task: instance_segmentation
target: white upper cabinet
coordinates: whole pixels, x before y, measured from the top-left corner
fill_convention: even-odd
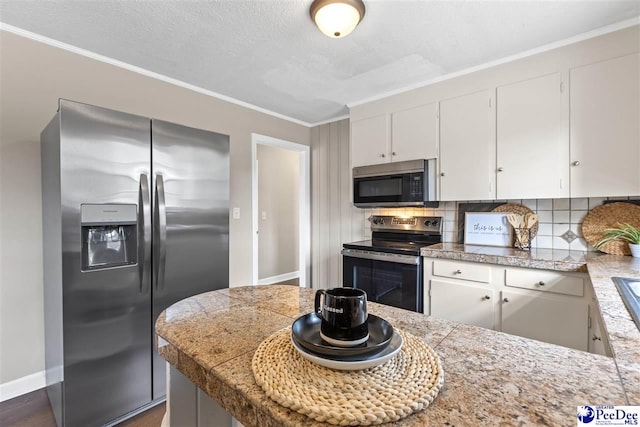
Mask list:
[[[640,133],[639,87],[640,75],[638,54],[633,54],[577,68],[570,70],[570,97],[571,197],[619,196],[640,195]]]
[[[436,158],[438,145],[438,103],[433,103],[405,110],[364,119],[351,122],[351,160],[352,167],[390,162],[420,159]]]
[[[494,113],[491,101],[491,95],[489,91],[481,91],[475,93],[441,101],[440,108],[440,200],[444,201],[467,200],[480,200],[495,199],[495,128]]]
[[[556,73],[503,86],[497,87],[497,199],[508,199],[564,198],[569,197],[569,150],[568,135],[563,122],[563,95],[561,89],[561,73]]]
[[[351,122],[351,163],[353,167],[375,164],[384,163],[390,160],[390,126],[389,115],[383,115]]]
[[[438,103],[433,103],[397,112],[392,113],[392,122],[391,155],[392,161],[400,161],[422,159],[436,158],[438,145],[437,137],[438,127]]]

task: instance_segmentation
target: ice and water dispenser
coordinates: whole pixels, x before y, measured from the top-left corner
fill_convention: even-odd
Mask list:
[[[137,204],[81,204],[82,271],[85,271],[136,264],[138,255],[137,244]]]

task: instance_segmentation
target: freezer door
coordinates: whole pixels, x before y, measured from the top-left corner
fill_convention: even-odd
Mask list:
[[[179,300],[204,292],[228,287],[229,269],[229,136],[186,127],[153,119],[152,124],[153,223],[153,321],[165,309]],[[153,383],[154,399],[166,394],[165,373],[166,362],[154,351]]]
[[[145,245],[145,229],[148,238],[151,234],[148,196],[144,191],[144,177],[150,176],[150,119],[68,101],[60,101],[60,175],[62,228],[63,314],[64,369],[63,394],[65,427],[101,425],[151,402],[151,316],[149,270],[145,276],[144,259],[150,257],[150,248]]]

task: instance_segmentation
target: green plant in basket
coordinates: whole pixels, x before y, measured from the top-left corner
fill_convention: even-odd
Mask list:
[[[618,223],[620,227],[613,228],[609,228],[604,230],[604,238],[597,243],[594,247],[598,249],[608,242],[616,240],[624,240],[628,241],[631,245],[640,245],[640,230],[634,226],[630,224],[626,223]]]

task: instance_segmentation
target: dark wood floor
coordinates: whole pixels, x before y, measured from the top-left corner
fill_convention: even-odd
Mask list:
[[[286,285],[299,286],[299,278],[296,278],[285,281],[276,283],[274,284],[278,285]]]
[[[41,389],[0,403],[0,426],[5,427],[56,427],[55,420],[45,390]],[[165,413],[165,403],[162,403],[120,424],[119,427],[160,427]]]

